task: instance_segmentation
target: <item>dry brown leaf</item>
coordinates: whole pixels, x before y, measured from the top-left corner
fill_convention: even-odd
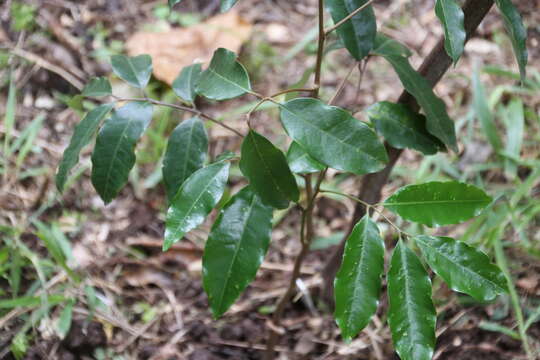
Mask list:
[[[174,29],[164,32],[137,32],[129,39],[126,46],[129,55],[134,56],[144,54],[152,55],[154,73],[155,77],[171,85],[173,81],[178,75],[182,68],[196,62],[207,63],[211,58],[213,53],[217,48],[222,47],[235,52],[239,51],[243,43],[249,39],[253,26],[245,20],[235,11],[231,11],[214,17],[202,23],[186,28]]]

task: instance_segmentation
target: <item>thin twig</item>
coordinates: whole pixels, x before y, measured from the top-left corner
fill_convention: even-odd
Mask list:
[[[353,63],[346,76],[343,78],[336,91],[330,100],[328,104],[332,106],[339,95],[340,95],[344,88],[348,80],[352,74],[352,73],[359,63],[357,61]]]
[[[353,17],[373,3],[376,0],[369,0],[369,1],[352,12],[347,16],[338,22],[334,25],[324,30],[325,35],[327,35],[338,28]]]
[[[116,102],[123,101],[145,101],[151,103],[155,105],[163,106],[192,113],[216,124],[230,131],[234,132],[237,136],[243,137],[244,135],[239,131],[212,117],[197,109],[181,105],[172,104],[152,99],[148,98],[123,98],[112,95]]]

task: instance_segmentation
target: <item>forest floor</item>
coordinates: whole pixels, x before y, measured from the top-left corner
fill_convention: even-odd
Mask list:
[[[317,3],[313,0],[241,0],[228,17],[217,19],[239,33],[218,41],[195,27],[218,14],[218,0],[184,0],[170,15],[165,0],[24,0],[5,0],[0,5],[0,141],[2,162],[0,187],[0,304],[0,359],[260,359],[265,347],[269,315],[286,287],[299,246],[297,230],[300,220],[299,211],[293,207],[277,214],[270,250],[255,281],[223,318],[213,320],[201,285],[201,258],[204,241],[216,214],[167,252],[161,252],[167,201],[161,179],[161,157],[169,134],[183,114],[161,110],[137,150],[137,163],[128,185],[110,205],[105,206],[92,187],[89,174],[91,149],[82,152],[81,166],[63,194],[58,193],[54,184],[55,169],[86,104],[76,97],[79,87],[94,76],[110,76],[110,54],[151,52],[158,72],[149,87],[149,95],[171,102],[175,99],[166,82],[183,67],[179,63],[209,56],[217,45],[235,47],[250,74],[255,90],[266,95],[294,86],[315,61]],[[479,183],[493,196],[521,194],[511,208],[495,206],[467,224],[439,230],[437,234],[453,234],[479,246],[495,260],[495,243],[503,242],[503,261],[507,261],[518,299],[503,295],[491,304],[480,304],[450,291],[440,280],[434,278],[434,298],[438,311],[436,359],[487,360],[527,359],[517,328],[516,305],[522,310],[531,349],[540,357],[540,171],[527,165],[540,156],[540,0],[517,1],[529,30],[530,82],[521,88],[517,85],[515,60],[499,14],[493,9],[466,48],[464,56],[435,89],[444,100],[459,130],[460,153],[424,157],[406,150],[384,190],[384,197],[403,184],[449,179]],[[279,359],[396,359],[385,317],[386,298],[383,294],[379,310],[370,326],[349,344],[343,342],[328,307],[321,298],[324,285],[320,273],[334,246],[348,229],[355,203],[336,198],[321,198],[315,209],[317,240],[303,267],[301,284],[305,286],[286,309],[283,325],[286,330],[277,348]],[[374,3],[380,30],[407,45],[414,53],[411,62],[417,68],[443,33],[433,11],[433,1],[379,0]],[[348,79],[335,104],[355,112],[358,118],[366,121],[363,109],[380,100],[396,101],[402,90],[399,80],[385,64],[373,58],[360,84],[357,70]],[[505,143],[514,138],[507,125],[520,116],[524,123],[517,171],[513,173],[505,160],[492,150],[475,115],[471,77],[476,68],[480,72],[498,130]],[[328,101],[353,64],[345,49],[330,52],[324,61],[321,97]],[[240,131],[248,129],[243,114],[256,99],[244,97],[215,105],[201,100],[199,107]],[[277,144],[286,145],[274,108],[253,114],[253,124]],[[209,127],[210,151],[213,157],[227,149],[238,152],[241,140],[219,127]],[[72,257],[68,263],[80,277],[79,282],[61,269],[42,243],[48,237],[68,247]],[[330,171],[326,185],[356,194],[360,179]],[[69,305],[44,307],[21,296],[63,295],[75,300]],[[58,324],[68,306],[72,306],[72,324],[66,335]],[[238,169],[233,169],[229,191],[233,192],[241,186]],[[114,92],[129,96],[132,90],[113,80]],[[389,228],[384,230],[388,250],[395,246],[395,236]],[[8,100],[10,74],[17,93],[11,106]],[[15,108],[15,123],[8,136],[6,119]],[[522,100],[524,112],[520,115],[510,104]],[[18,306],[7,306],[3,299],[22,299]],[[400,224],[413,233],[421,230],[411,225]]]

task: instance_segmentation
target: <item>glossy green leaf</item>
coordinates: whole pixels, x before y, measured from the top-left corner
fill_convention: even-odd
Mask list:
[[[129,173],[135,163],[136,158],[134,152],[136,144],[151,121],[153,112],[153,108],[150,103],[142,102],[131,102],[114,112],[110,118],[106,120],[104,125],[98,134],[95,147],[92,156],[92,184],[106,204],[110,202],[119,192],[127,182]]]
[[[384,202],[384,206],[407,220],[423,224],[429,226],[440,226],[460,223],[480,214],[483,209],[491,203],[492,199],[483,191],[475,186],[453,181],[447,182],[430,182],[422,184],[405,186],[396,192]]]
[[[172,201],[167,213],[165,236],[163,248],[164,251],[168,250],[171,246],[182,238],[184,234],[200,225],[222,197],[228,179],[230,163],[226,162],[218,162],[199,170],[192,174],[184,183]]]
[[[427,120],[426,126],[428,131],[456,152],[458,151],[454,124],[447,113],[445,104],[433,91],[431,86],[427,80],[412,68],[407,58],[401,56],[389,55],[382,56],[392,65],[406,90],[414,96],[426,114]]]
[[[287,163],[285,156],[282,151],[277,148],[268,140],[256,132],[251,130],[244,139],[241,149],[240,169],[249,181],[253,190],[259,195],[263,202],[274,207],[279,209],[286,208],[291,200],[295,202],[299,200],[299,192],[296,181]]]
[[[183,0],[168,0],[169,7],[171,8],[175,5],[181,2]]]
[[[111,63],[113,71],[117,76],[131,85],[138,88],[145,88],[149,81],[152,73],[152,58],[148,55],[143,55],[132,57],[121,55],[115,55],[111,57]]]
[[[445,34],[445,49],[447,53],[453,61],[455,65],[464,51],[466,35],[464,27],[464,15],[463,11],[459,5],[455,0],[437,0],[435,7],[435,12],[443,26]]]
[[[412,53],[406,46],[395,40],[383,34],[378,32],[375,39],[375,43],[371,53],[375,55],[383,56],[388,55],[393,55],[407,57],[411,57]]]
[[[360,60],[367,56],[374,46],[377,29],[375,14],[371,5],[370,5],[337,28],[337,32],[349,52],[356,60]],[[367,3],[369,0],[327,0],[326,4],[331,14],[334,23],[337,23],[345,18],[354,11]]]
[[[381,286],[381,278],[384,271],[384,244],[377,226],[367,215],[356,224],[346,242],[342,263],[334,283],[335,309],[334,316],[341,331],[342,336],[346,341],[352,339],[366,326],[377,309]]]
[[[163,180],[166,188],[169,201],[173,199],[184,182],[188,177],[203,166],[207,156],[208,148],[208,137],[202,121],[195,117],[181,122],[170,135],[163,163]]]
[[[438,150],[443,150],[444,146],[439,140],[429,133],[425,127],[426,120],[424,116],[411,110],[406,106],[402,104],[393,103],[384,101],[375,104],[368,108],[367,113],[377,132],[383,136],[388,142],[392,146],[399,149],[408,148],[417,150],[427,155],[435,154]]]
[[[88,113],[75,128],[74,133],[67,148],[64,153],[56,175],[56,183],[57,189],[61,192],[63,191],[69,172],[78,162],[80,152],[85,145],[87,145],[95,134],[102,120],[113,107],[113,104],[105,104],[95,108]]]
[[[388,160],[385,148],[376,135],[367,125],[356,119],[348,112],[340,108],[326,105],[319,100],[310,98],[298,98],[281,105],[281,121],[289,136],[295,141],[316,160],[328,166],[341,171],[346,171],[358,174],[364,174],[378,171],[385,167]]]
[[[324,170],[325,166],[313,158],[296,142],[292,142],[288,150],[287,155],[287,159],[290,169],[295,173],[302,174],[306,174],[318,172]]]
[[[178,77],[173,81],[172,88],[176,95],[185,101],[189,103],[194,103],[196,97],[196,93],[195,89],[200,77],[202,70],[201,64],[193,64],[182,69],[182,70]]]
[[[251,91],[250,81],[246,69],[236,59],[235,53],[223,48],[219,48],[214,54],[208,69],[203,72],[196,87],[196,92],[201,95],[209,99],[216,100],[224,100],[237,97]]]
[[[473,77],[472,81],[473,89],[473,104],[474,110],[484,133],[495,152],[499,152],[502,148],[502,142],[499,136],[493,115],[488,105],[487,98],[484,87],[481,82],[478,69],[476,68],[473,72]]]
[[[528,54],[526,41],[527,39],[527,31],[524,25],[518,10],[513,4],[511,0],[495,0],[495,3],[499,9],[503,17],[507,31],[508,31],[519,67],[522,81],[524,81],[526,76],[526,67],[528,60]]]
[[[456,291],[465,293],[480,301],[490,301],[500,294],[506,292],[506,280],[504,275],[498,267],[491,263],[487,255],[462,242],[446,237],[422,236],[416,236],[415,241],[420,248],[429,265],[447,284],[452,289]]]
[[[387,278],[388,284],[388,297],[389,303],[388,320],[395,349],[402,360],[431,360],[436,342],[435,334],[436,316],[436,311],[431,298],[432,291],[429,276],[415,253],[400,240],[392,254],[390,267]]]
[[[225,313],[254,278],[268,249],[271,231],[272,208],[264,204],[260,199],[250,188],[246,187],[237,194],[228,202],[213,226],[205,247],[203,258],[203,285],[208,297],[211,309],[215,319]]]
[[[236,4],[238,0],[221,0],[221,3],[220,8],[221,12],[225,12],[229,10]]]
[[[112,95],[112,88],[110,83],[108,79],[104,77],[99,77],[95,78],[92,78],[88,84],[84,88],[81,95],[88,97],[96,97],[107,96]]]

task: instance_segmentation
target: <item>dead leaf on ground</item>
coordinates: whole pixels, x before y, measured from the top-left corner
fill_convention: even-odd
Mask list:
[[[239,51],[243,43],[249,39],[253,26],[244,19],[234,10],[211,18],[205,22],[186,28],[174,29],[164,32],[137,32],[129,39],[126,46],[129,55],[134,56],[142,54],[148,54],[152,56],[154,73],[155,77],[171,85],[183,67],[199,62],[205,63],[210,60],[214,51],[218,48],[222,47],[235,52]]]

